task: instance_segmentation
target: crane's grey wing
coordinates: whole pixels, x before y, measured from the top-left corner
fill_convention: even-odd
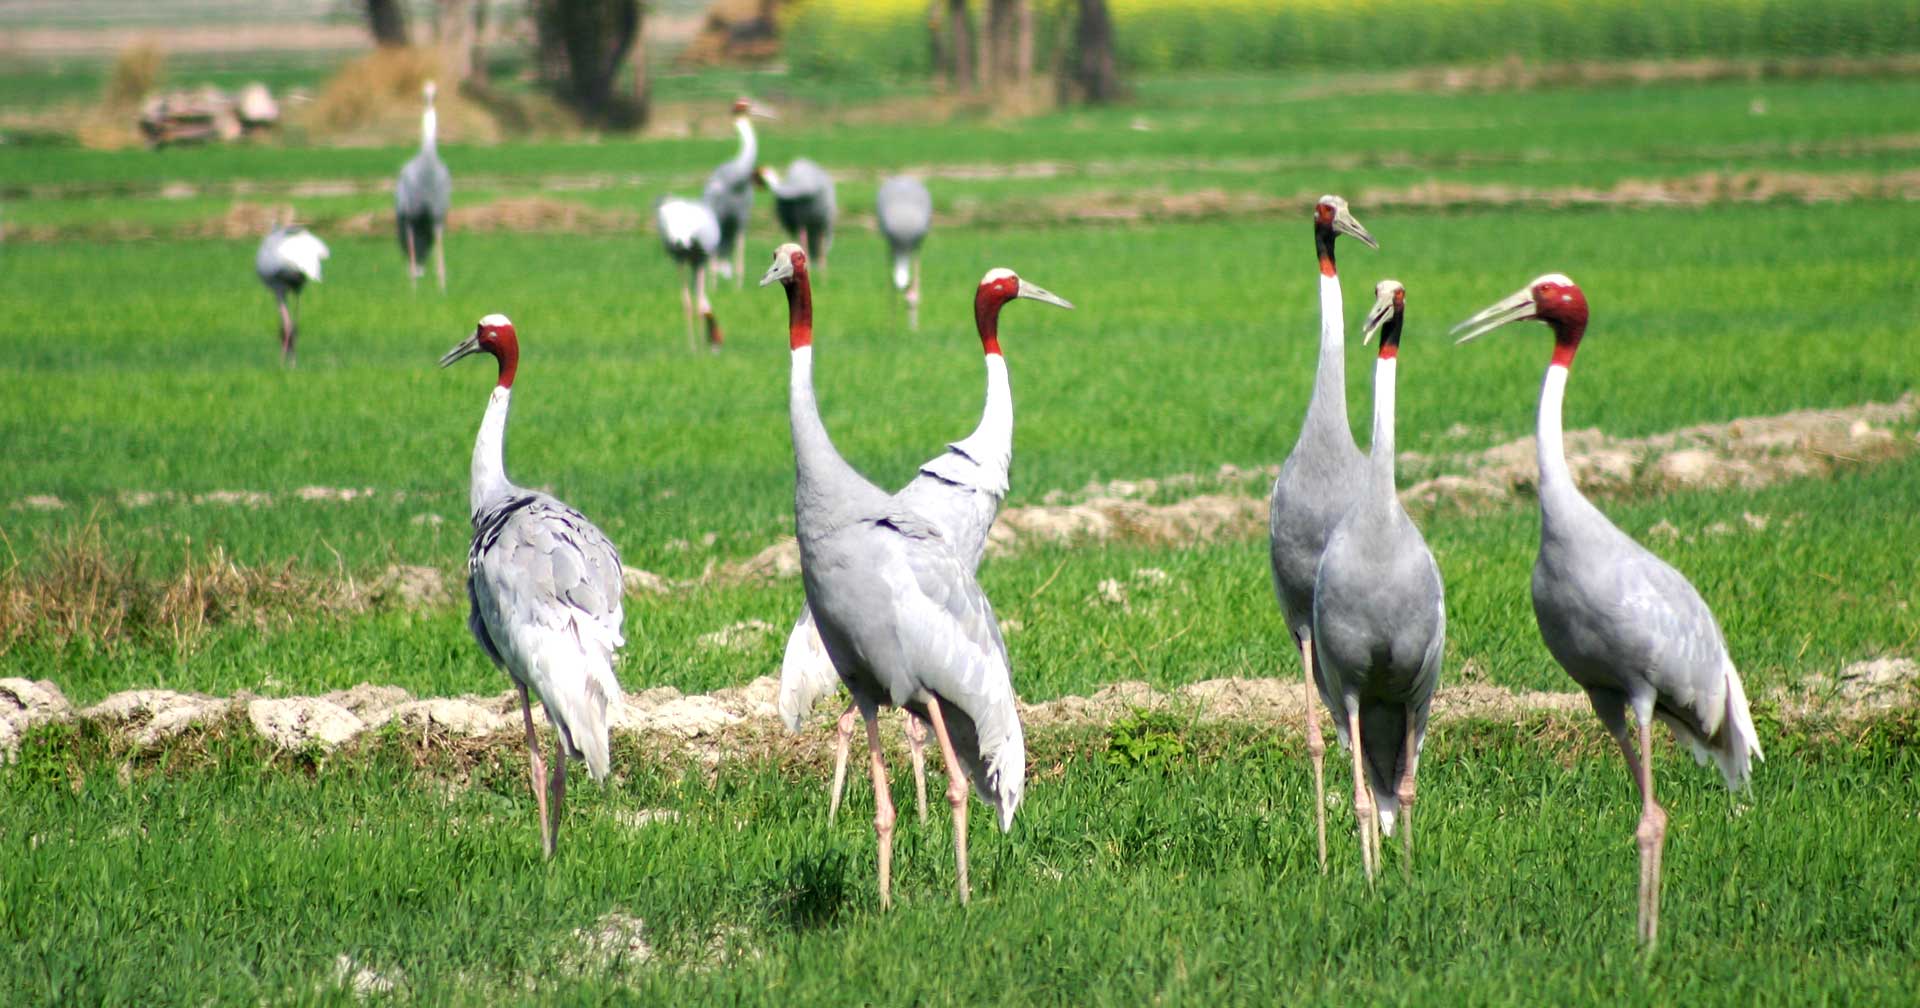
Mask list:
[[[1656,694],[1656,707],[1672,718],[1680,719],[1690,731],[1703,738],[1717,734],[1724,717],[1728,696],[1726,669],[1729,664],[1724,639],[1709,608],[1692,584],[1674,568],[1637,544],[1619,553],[1613,575],[1617,590],[1610,623],[1630,639],[1624,653],[1639,656],[1638,667],[1627,671],[1643,673]]]
[[[545,494],[527,492],[477,516],[469,566],[475,597],[487,596],[511,625],[568,632],[583,645],[597,647],[608,657],[624,644],[621,566],[617,550],[601,531],[578,511]],[[497,639],[501,626],[493,624]]]
[[[957,753],[981,798],[997,809],[1002,830],[1007,829],[1024,789],[1025,750],[1006,648],[991,606],[984,592],[932,523],[911,513],[893,512],[875,521],[888,557],[876,570],[896,601],[897,643],[919,687],[937,698]],[[923,714],[915,703],[907,706]]]
[[[918,247],[928,232],[932,217],[932,202],[926,187],[919,179],[906,176],[894,176],[881,183],[876,196],[876,219],[882,233],[896,250],[910,251]]]
[[[997,483],[965,454],[950,452],[924,465],[917,476],[895,496],[895,502],[900,508],[922,516],[937,525],[957,556],[970,572],[977,569],[983,557],[988,536],[1005,492],[1004,479]]]

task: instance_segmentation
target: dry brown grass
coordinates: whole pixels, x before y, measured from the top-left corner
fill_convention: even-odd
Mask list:
[[[130,114],[137,111],[143,100],[157,89],[165,73],[166,53],[152,40],[143,40],[121,50],[115,57],[102,93],[101,105],[109,114]]]
[[[0,575],[0,656],[22,641],[50,641],[59,645],[78,638],[110,651],[125,644],[161,643],[186,652],[216,626],[246,622],[261,627],[305,614],[336,611],[345,605],[331,585],[296,573],[291,562],[269,567],[242,567],[217,547],[202,556],[188,555],[178,574],[158,577],[147,572],[139,558],[117,556],[108,545],[99,523],[90,521],[62,534],[44,536],[29,553],[37,559],[33,569],[24,569],[15,557]]]

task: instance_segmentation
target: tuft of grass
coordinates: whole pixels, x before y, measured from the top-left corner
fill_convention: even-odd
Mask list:
[[[166,57],[163,49],[150,39],[125,47],[117,53],[107,73],[101,97],[102,111],[110,115],[127,115],[137,111],[143,101],[158,88],[166,72]]]

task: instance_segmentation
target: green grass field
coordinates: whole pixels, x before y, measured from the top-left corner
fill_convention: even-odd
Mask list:
[[[902,823],[895,913],[876,910],[869,795],[856,772],[849,814],[825,830],[822,735],[756,747],[709,769],[666,746],[622,737],[609,787],[576,786],[557,861],[539,862],[523,756],[509,739],[447,749],[383,728],[333,755],[275,752],[235,717],[146,753],[91,721],[33,728],[0,785],[0,1000],[7,1003],[348,1002],[355,968],[392,980],[394,1001],[1013,1002],[1898,1003],[1910,985],[1920,914],[1910,896],[1916,734],[1911,703],[1858,719],[1789,720],[1777,695],[1864,659],[1920,657],[1920,579],[1911,514],[1920,476],[1910,418],[1878,458],[1836,459],[1833,475],[1733,490],[1633,491],[1599,500],[1616,522],[1686,571],[1718,614],[1759,715],[1769,758],[1738,800],[1662,741],[1658,781],[1672,814],[1661,952],[1649,963],[1632,950],[1633,799],[1617,753],[1587,716],[1439,724],[1422,765],[1419,871],[1366,892],[1345,797],[1332,812],[1333,874],[1311,870],[1310,791],[1296,727],[1173,720],[1171,750],[1136,763],[1109,755],[1119,728],[1079,723],[1035,732],[1026,803],[1008,837],[974,823],[975,905],[954,905],[949,826]],[[715,293],[725,352],[687,352],[674,277],[645,212],[660,191],[692,191],[729,143],[695,140],[448,149],[457,202],[533,195],[641,216],[635,233],[451,235],[449,293],[409,292],[391,236],[332,236],[325,282],[304,295],[299,369],[279,367],[271,300],[250,274],[255,241],[177,237],[240,200],[293,203],[315,222],[383,211],[402,150],[212,149],[118,153],[0,147],[6,224],[66,236],[1,246],[0,675],[52,680],[79,706],[134,687],[291,697],[372,681],[432,697],[507,689],[470,640],[461,606],[327,603],[399,563],[463,571],[468,454],[493,373],[488,364],[432,365],[488,311],[510,314],[524,346],[507,459],[517,481],[554,490],[606,528],[629,564],[685,582],[750,557],[792,530],[782,297],[753,287],[775,239],[764,202],[752,230],[748,285]],[[936,203],[981,223],[938,228],[928,244],[922,331],[905,332],[874,235],[847,222],[816,292],[819,393],[838,448],[880,484],[897,484],[978,416],[981,374],[968,305],[980,274],[1002,264],[1076,302],[1075,312],[1015,303],[1002,320],[1020,422],[1010,507],[1078,499],[1091,482],[1199,474],[1203,489],[1262,496],[1261,480],[1211,475],[1278,464],[1291,445],[1311,385],[1317,308],[1307,213],[1112,222],[1076,222],[1059,208],[1109,192],[1346,193],[1383,249],[1339,248],[1351,330],[1385,276],[1410,290],[1399,387],[1400,449],[1447,457],[1529,434],[1549,338],[1534,326],[1454,347],[1445,328],[1545,271],[1577,278],[1595,312],[1568,397],[1568,426],[1633,437],[1758,415],[1895,400],[1915,387],[1913,255],[1920,207],[1885,190],[1687,207],[1369,206],[1364,197],[1434,182],[1566,189],[1721,172],[1890,177],[1909,171],[1920,85],[1909,79],[1730,83],[1473,95],[1316,95],[1314,78],[1149,79],[1129,109],[939,126],[811,126],[799,102],[765,135],[769,161],[805,153],[844,173],[847,212],[868,212],[876,177],[904,166],[1068,165],[1044,177],[935,178]],[[1220,677],[1298,676],[1272,598],[1261,535],[1036,546],[989,560],[980,577],[1004,621],[1022,699],[1046,701],[1137,678],[1164,689]],[[1572,688],[1540,645],[1526,591],[1538,520],[1525,498],[1483,511],[1442,508],[1420,518],[1447,580],[1451,637],[1446,673],[1521,691]],[[669,594],[628,596],[623,683],[703,692],[775,673],[798,581],[709,579]],[[217,558],[273,583],[171,621],[155,599]],[[646,952],[610,958],[584,937],[617,913],[643,919]],[[780,629],[740,650],[702,648],[700,636],[754,618]],[[1350,412],[1365,441],[1371,351],[1348,353]],[[86,597],[125,618],[62,629]],[[554,176],[607,178],[595,192],[549,191]],[[352,183],[358,195],[288,196],[325,179]],[[307,487],[372,489],[353,501],[302,499]],[[1127,608],[1098,602],[1106,579],[1135,585]],[[263,495],[258,506],[193,500],[230,491]],[[101,240],[124,224],[160,237]],[[633,826],[651,808],[680,818]]]

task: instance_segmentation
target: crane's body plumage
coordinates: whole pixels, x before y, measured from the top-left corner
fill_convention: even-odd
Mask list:
[[[773,196],[776,219],[789,236],[803,245],[809,257],[823,267],[830,246],[837,209],[835,186],[831,177],[818,163],[806,158],[795,158],[784,173],[776,173],[764,168],[761,176]]]
[[[302,226],[282,225],[274,228],[263,240],[256,253],[255,267],[257,276],[274,296],[281,321],[280,334],[284,361],[290,364],[294,362],[297,337],[297,320],[289,305],[290,297],[296,300],[308,280],[317,283],[321,281],[322,261],[330,256],[328,248],[320,239]]]
[[[1731,789],[1747,783],[1752,757],[1760,752],[1742,683],[1709,606],[1683,575],[1616,527],[1581,494],[1568,471],[1561,448],[1559,402],[1568,371],[1558,366],[1544,387],[1540,444],[1542,537],[1531,581],[1532,602],[1543,641],[1567,674],[1586,691],[1597,715],[1617,737],[1625,734],[1628,713],[1665,722],[1702,763],[1714,760]]]
[[[621,564],[615,547],[583,514],[546,494],[513,488],[473,515],[474,534],[468,560],[469,627],[489,658],[540,699],[568,757],[583,758],[594,781],[605,779],[609,768],[609,717],[624,697],[612,666],[622,644]]]
[[[451,200],[451,179],[449,170],[437,153],[437,114],[433,106],[433,88],[429,83],[426,93],[427,108],[423,111],[421,148],[403,166],[395,184],[395,209],[396,233],[402,249],[407,253],[410,278],[416,281],[423,271],[421,264],[429,252],[435,253],[439,287],[445,290],[445,273],[443,238]]]
[[[613,665],[623,643],[622,568],[617,549],[585,515],[549,494],[516,486],[504,469],[504,438],[518,356],[517,337],[505,316],[488,315],[473,336],[441,358],[442,367],[476,352],[493,353],[501,364],[500,382],[491,394],[473,449],[470,483],[470,511],[474,532],[468,556],[469,629],[488,658],[507,672],[520,692],[535,794],[540,806],[543,848],[550,858],[556,849],[568,758],[583,758],[594,781],[604,780],[610,769],[609,727],[624,698]],[[538,698],[558,736],[552,776],[546,780],[528,700],[529,693]]]

